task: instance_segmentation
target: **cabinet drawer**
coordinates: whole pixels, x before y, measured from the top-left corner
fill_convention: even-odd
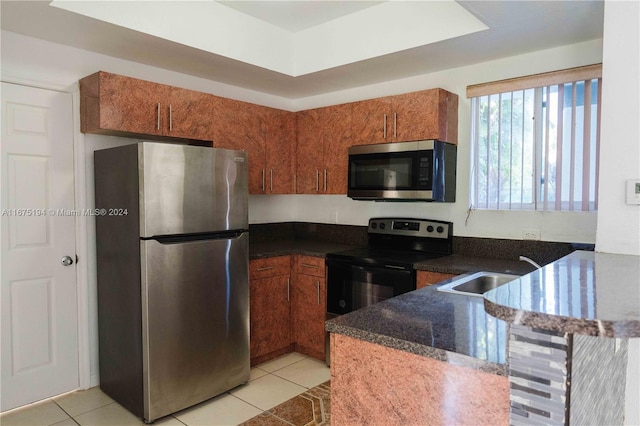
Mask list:
[[[278,257],[250,260],[250,280],[258,279],[280,275],[289,275],[291,270],[291,256],[280,256]]]
[[[325,277],[325,257],[320,257],[297,255],[296,258],[295,269],[296,267],[296,273],[310,275],[320,277]]]

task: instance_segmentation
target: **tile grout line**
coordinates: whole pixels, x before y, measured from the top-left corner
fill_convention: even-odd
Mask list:
[[[64,412],[68,417],[68,418],[72,420],[75,424],[80,425],[73,416],[69,413],[59,404],[53,398],[49,398],[50,401],[52,402]]]

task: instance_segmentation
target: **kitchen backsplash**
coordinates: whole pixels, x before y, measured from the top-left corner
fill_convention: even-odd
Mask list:
[[[577,250],[594,250],[594,244],[579,244],[559,242],[499,239],[468,237],[453,237],[453,253],[468,256],[518,260],[518,256],[527,256],[541,264],[546,264]],[[250,224],[250,242],[264,242],[278,240],[312,240],[362,246],[367,245],[367,226],[361,226],[314,223],[300,222],[283,222],[285,223]]]

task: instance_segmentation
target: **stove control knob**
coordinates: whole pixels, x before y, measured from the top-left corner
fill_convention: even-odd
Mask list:
[[[386,226],[385,223],[380,223],[379,226],[380,229],[383,230],[387,227]]]
[[[437,232],[440,233],[441,233],[445,230],[444,229],[442,226],[438,226],[437,228]]]
[[[434,227],[432,225],[428,225],[430,226],[427,226],[427,230],[428,232],[432,232],[434,231]]]
[[[377,229],[377,225],[378,227],[377,223],[373,222],[372,221],[371,228],[373,229]]]

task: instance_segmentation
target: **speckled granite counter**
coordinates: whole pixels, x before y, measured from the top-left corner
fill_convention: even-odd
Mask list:
[[[640,337],[640,257],[636,256],[576,251],[540,269],[485,294],[485,308],[490,314],[514,324],[558,332],[621,338]]]
[[[450,294],[436,290],[439,285],[434,285],[395,297],[359,310],[341,316],[326,322],[327,331],[419,355],[426,356],[453,364],[471,367],[482,371],[506,376],[505,359],[506,323],[484,313],[483,298]]]
[[[514,260],[480,257],[454,254],[452,255],[415,264],[414,269],[419,270],[452,274],[460,274],[471,273],[481,271],[487,271],[521,275],[527,274],[535,269],[530,263]]]
[[[251,260],[256,259],[296,254],[320,257],[325,257],[328,252],[338,251],[352,249],[357,246],[328,242],[309,240],[273,240],[275,241],[249,243],[249,257]]]

